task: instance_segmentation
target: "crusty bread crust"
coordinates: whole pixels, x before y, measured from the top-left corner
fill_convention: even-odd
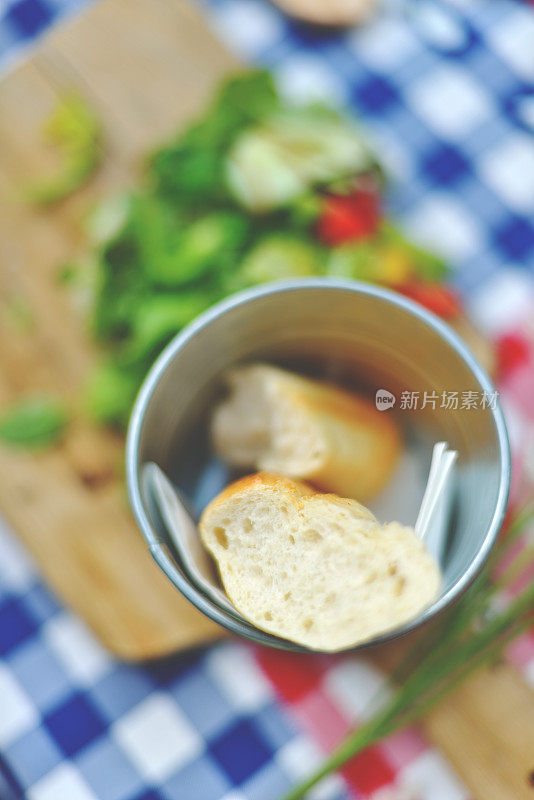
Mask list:
[[[292,478],[308,480],[321,489],[345,496],[367,500],[378,492],[391,476],[400,453],[401,441],[398,429],[390,414],[378,411],[368,400],[329,384],[309,379],[266,364],[252,364],[235,369],[226,376],[231,395],[216,408],[212,422],[212,432],[215,449],[225,461],[237,467],[275,472]]]
[[[354,500],[317,492],[306,484],[275,475],[260,473],[239,480],[227,487],[205,510],[200,521],[200,537],[216,562],[228,597],[243,616],[259,628],[319,651],[337,651],[353,646],[396,628],[416,617],[436,597],[441,581],[439,570],[412,529],[393,523],[381,526],[369,510]]]
[[[263,472],[248,475],[234,481],[221,491],[217,497],[213,500],[208,508],[216,508],[235,496],[239,496],[251,490],[257,489],[261,490],[271,488],[274,490],[287,491],[291,493],[297,501],[298,497],[314,495],[318,493],[318,491],[305,482],[294,480],[288,481],[285,477],[275,474]]]

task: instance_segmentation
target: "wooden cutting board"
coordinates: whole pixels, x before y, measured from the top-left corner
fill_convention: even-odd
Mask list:
[[[33,58],[6,77],[0,85],[0,409],[28,392],[45,391],[69,398],[75,416],[80,391],[96,355],[83,328],[83,309],[76,307],[70,293],[56,284],[57,267],[83,252],[82,220],[96,199],[135,180],[143,153],[176,131],[188,119],[202,109],[219,79],[238,65],[207,30],[204,19],[179,0],[104,0],[48,38]],[[139,660],[167,654],[220,637],[222,631],[196,612],[176,591],[153,563],[128,509],[122,474],[123,439],[92,427],[79,414],[65,442],[52,451],[36,455],[0,447],[0,509],[36,557],[41,572],[60,597],[87,621],[108,648],[124,659]],[[534,694],[512,668],[502,665],[473,679],[425,721],[426,731],[448,756],[478,800],[530,800],[534,795],[527,776],[534,767]],[[21,187],[54,168],[55,158],[42,141],[41,126],[61,93],[74,86],[84,94],[100,116],[105,130],[104,166],[87,187],[56,208],[41,212],[19,201]],[[13,310],[22,306],[31,309],[32,325],[22,329]],[[392,648],[376,652],[376,659],[386,665]]]
[[[236,68],[236,63],[212,37],[189,6],[162,0],[114,0],[96,5],[73,24],[66,25],[46,41],[33,58],[3,80],[0,91],[0,408],[27,393],[41,391],[69,398],[75,415],[80,391],[96,356],[83,325],[84,312],[74,304],[72,294],[56,282],[57,268],[83,251],[82,219],[98,198],[133,181],[146,150],[175,132],[183,122],[202,109],[223,74]],[[38,560],[42,572],[61,598],[84,618],[113,652],[126,659],[151,658],[220,637],[221,631],[182,598],[151,559],[129,511],[123,479],[123,439],[93,428],[80,415],[63,446],[37,456],[0,447],[0,509]],[[60,95],[74,86],[85,95],[103,122],[105,161],[96,178],[82,192],[50,210],[35,210],[19,200],[23,186],[54,169],[56,156],[45,147],[41,127]],[[28,330],[20,330],[13,311],[21,306],[30,310],[33,322]]]

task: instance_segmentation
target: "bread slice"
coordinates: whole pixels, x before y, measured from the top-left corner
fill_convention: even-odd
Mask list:
[[[238,611],[258,628],[316,650],[338,651],[372,639],[413,619],[436,598],[440,585],[440,571],[412,529],[394,522],[381,526],[369,510],[355,501],[317,492],[305,484],[282,477],[261,473],[234,482],[206,507],[200,522],[200,533],[203,543],[215,559],[228,596]]]
[[[377,493],[390,477],[400,452],[400,435],[390,413],[377,410],[368,400],[329,384],[309,379],[266,364],[254,364],[237,368],[226,375],[231,394],[216,408],[212,420],[212,436],[215,448],[223,460],[239,468],[267,471],[309,481],[322,490],[365,501]]]

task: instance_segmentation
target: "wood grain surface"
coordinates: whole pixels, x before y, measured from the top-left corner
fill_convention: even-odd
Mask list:
[[[84,326],[83,298],[75,298],[57,283],[57,268],[83,251],[83,218],[98,198],[135,180],[142,156],[151,146],[170,135],[203,106],[223,74],[237,66],[188,6],[159,0],[115,0],[93,6],[82,18],[60,29],[37,51],[36,56],[4,79],[0,88],[0,408],[28,393],[43,392],[68,398],[76,420],[63,446],[37,456],[0,447],[0,508],[37,559],[45,577],[66,603],[82,615],[111,650],[126,659],[144,659],[189,647],[220,636],[222,632],[184,600],[153,563],[128,508],[123,478],[123,439],[89,426],[77,409],[81,390],[95,356]],[[56,167],[55,154],[47,149],[42,136],[42,124],[62,93],[76,86],[93,106],[104,124],[104,166],[85,189],[53,209],[35,210],[20,200],[22,188],[38,176],[45,176]],[[23,306],[31,311],[32,324],[27,331],[19,330],[11,309]]]
[[[0,408],[28,392],[43,391],[67,397],[76,420],[65,442],[53,451],[35,455],[0,447],[0,509],[37,559],[42,575],[65,602],[80,614],[113,652],[126,659],[143,659],[174,652],[218,637],[222,632],[184,601],[153,564],[128,509],[122,475],[123,443],[120,437],[90,427],[78,410],[79,394],[96,355],[84,330],[83,297],[76,302],[55,280],[58,266],[83,252],[82,219],[95,201],[112,189],[124,187],[137,179],[142,154],[175,131],[204,105],[219,79],[238,65],[215,39],[195,10],[177,0],[104,0],[48,38],[32,59],[8,75],[0,85]],[[445,753],[478,800],[533,800],[534,794],[528,775],[534,768],[534,694],[512,667],[503,664],[479,674],[444,703],[423,724],[428,735]],[[41,127],[60,93],[74,86],[83,92],[102,120],[105,134],[103,166],[87,187],[52,210],[34,210],[20,200],[21,186],[54,168],[55,158],[42,141]],[[32,310],[33,324],[21,331],[13,319],[12,307],[25,304]],[[386,665],[392,650],[385,649],[372,656]]]

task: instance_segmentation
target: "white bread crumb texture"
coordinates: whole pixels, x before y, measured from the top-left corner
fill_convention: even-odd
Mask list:
[[[387,482],[399,457],[401,444],[399,432],[391,416],[378,411],[370,401],[329,384],[306,378],[267,364],[253,364],[236,368],[225,375],[230,395],[216,407],[212,420],[212,437],[215,449],[226,462],[239,468],[269,471],[294,478],[309,480],[323,490],[346,496],[366,499],[377,493]]]
[[[412,530],[395,522],[381,526],[369,510],[355,501],[317,493],[304,484],[276,476],[260,474],[235,482],[211,503],[203,514],[200,529],[203,542],[217,563],[226,592],[239,612],[261,629],[319,651],[338,651],[366,641],[409,622],[434,600],[440,588],[441,578],[438,568]]]

